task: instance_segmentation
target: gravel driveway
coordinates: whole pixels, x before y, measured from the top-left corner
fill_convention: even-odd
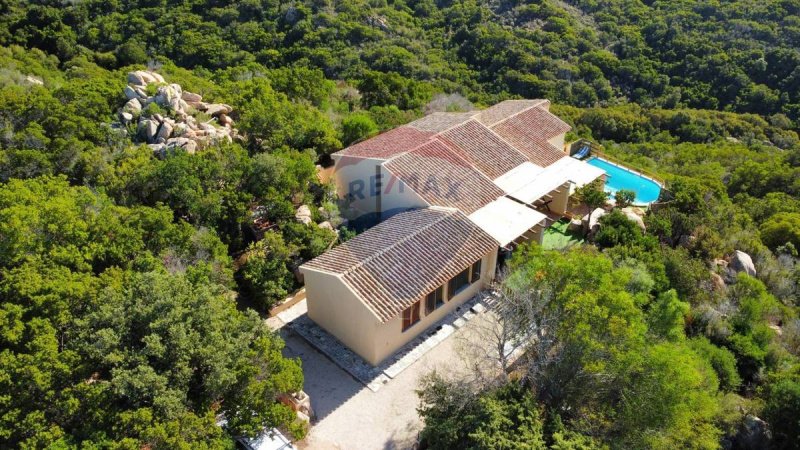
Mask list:
[[[316,418],[306,439],[297,443],[299,448],[356,450],[363,449],[407,449],[412,448],[422,427],[421,421],[416,411],[418,400],[416,393],[419,379],[434,369],[451,377],[466,377],[473,373],[464,361],[474,360],[475,342],[487,342],[480,339],[476,340],[475,335],[488,318],[482,317],[474,320],[427,353],[376,392],[371,391],[312,347],[302,338],[290,332],[284,327],[280,330],[286,342],[285,354],[292,357],[299,356],[302,361],[305,380],[304,391],[310,395]]]

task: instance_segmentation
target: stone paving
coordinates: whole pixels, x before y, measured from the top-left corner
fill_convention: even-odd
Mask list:
[[[355,370],[342,361],[336,362],[291,328],[290,324],[301,323],[307,319],[304,301],[266,320],[270,327],[280,333],[286,344],[283,352],[286,357],[301,359],[304,376],[304,390],[310,397],[314,413],[309,433],[303,441],[295,443],[299,449],[349,450],[398,449],[415,449],[423,423],[417,412],[419,399],[416,393],[422,379],[433,371],[444,374],[449,378],[472,382],[476,379],[492,379],[496,376],[491,373],[496,364],[492,339],[494,317],[491,313],[497,306],[497,298],[487,291],[483,297],[464,304],[459,311],[440,323],[442,332],[438,341],[430,335],[423,336],[381,368],[378,383],[370,388],[351,373]]]
[[[462,327],[477,314],[483,313],[486,309],[485,303],[491,302],[491,291],[485,291],[473,297],[406,345],[376,368],[368,363],[341,343],[333,336],[313,322],[306,314],[307,310],[305,301],[277,315],[278,319],[303,338],[313,347],[325,355],[372,391],[376,392],[391,379],[396,377],[412,364],[452,334],[457,329]]]

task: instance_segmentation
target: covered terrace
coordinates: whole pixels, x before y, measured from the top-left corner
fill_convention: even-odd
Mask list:
[[[554,221],[569,215],[569,211],[571,207],[570,197],[576,189],[605,176],[603,170],[570,157],[564,157],[543,169],[531,163],[526,163],[495,180],[495,183],[507,192],[509,197],[537,209]]]

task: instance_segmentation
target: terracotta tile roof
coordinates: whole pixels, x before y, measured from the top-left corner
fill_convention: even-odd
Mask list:
[[[475,114],[474,110],[473,112],[455,112],[451,113],[447,112],[435,112],[406,125],[412,127],[425,131],[441,132],[455,126],[463,123],[471,118]]]
[[[456,153],[444,142],[435,139],[413,151],[388,161],[383,165],[390,173],[403,182],[430,205],[436,206],[456,208],[468,215],[501,196],[505,193],[489,179]]]
[[[368,158],[387,159],[411,150],[417,147],[430,139],[435,133],[430,131],[425,131],[406,126],[402,126],[385,132],[366,140],[352,145],[336,153],[334,155]]]
[[[503,131],[501,135],[524,154],[528,157],[529,161],[541,167],[547,167],[567,155],[558,150],[547,142],[537,139],[527,138],[524,134],[512,129]]]
[[[491,127],[495,125],[499,122],[506,119],[527,109],[537,106],[547,108],[550,104],[548,100],[538,99],[530,100],[507,100],[496,104],[475,114],[474,118],[486,126]]]
[[[567,132],[572,128],[558,117],[542,107],[536,107],[528,109],[509,117],[494,126],[497,127],[507,122],[511,122],[523,128],[533,135],[546,139],[550,139]]]
[[[499,177],[527,161],[527,157],[518,151],[493,132],[475,120],[471,120],[467,122],[450,129],[438,135],[437,138],[460,150],[459,155],[477,168],[491,179]]]
[[[551,145],[547,140],[568,131],[571,127],[549,112],[537,107],[522,112],[512,116],[492,127],[495,132],[529,158],[532,163],[545,167],[566,156],[564,152]]]
[[[342,279],[383,322],[389,321],[405,309],[491,251],[496,250],[498,243],[459,211],[426,208],[399,214],[305,264],[305,268],[320,270],[341,275]]]

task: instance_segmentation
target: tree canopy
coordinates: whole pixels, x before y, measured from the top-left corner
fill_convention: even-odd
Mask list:
[[[227,439],[216,423],[218,414],[224,414],[232,430],[250,432],[269,426],[293,424],[294,412],[274,401],[277,394],[302,388],[302,373],[298,362],[281,356],[282,342],[268,330],[255,313],[238,311],[230,290],[233,284],[231,262],[225,247],[213,231],[196,228],[183,221],[175,222],[169,208],[115,206],[109,198],[83,187],[70,187],[64,178],[46,178],[13,180],[0,187],[0,246],[3,255],[0,264],[0,308],[3,327],[0,372],[3,414],[0,420],[0,434],[5,444],[30,448],[55,445],[151,445],[157,447],[227,447]]]
[[[748,415],[767,420],[776,448],[796,448],[800,285],[800,127],[800,6],[787,0],[676,1],[570,0],[436,2],[428,0],[323,2],[315,1],[88,0],[77,2],[1,2],[0,12],[0,447],[230,448],[232,435],[275,425],[302,435],[288,410],[274,402],[277,394],[302,387],[299,364],[281,357],[281,343],[247,306],[263,312],[300,286],[296,267],[353,234],[342,225],[333,191],[316,174],[338,149],[433,111],[464,111],[515,98],[548,98],[553,112],[573,126],[566,139],[590,139],[609,156],[665,181],[662,201],[645,212],[641,225],[620,209],[632,201],[631,193],[618,193],[613,210],[599,185],[580,190],[576,198],[609,210],[588,247],[557,254],[530,247],[517,252],[504,295],[530,313],[542,333],[535,342],[522,336],[513,345],[527,350],[520,376],[489,386],[453,386],[443,377],[431,377],[422,389],[423,436],[433,447],[706,448],[740,444]],[[191,153],[176,152],[157,156],[118,120],[128,71],[147,68],[209,102],[228,104],[240,138]],[[737,249],[752,257],[750,276],[732,266]],[[310,214],[308,225],[294,219],[299,207]],[[510,331],[531,324],[509,320]],[[224,415],[228,429],[215,425]]]

